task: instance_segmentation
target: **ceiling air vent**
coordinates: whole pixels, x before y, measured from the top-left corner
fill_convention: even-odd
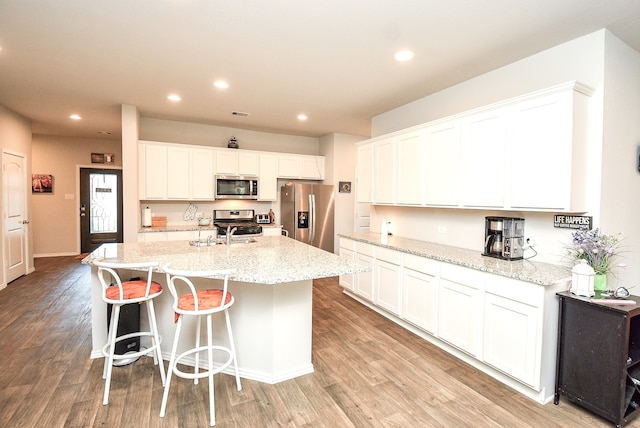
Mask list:
[[[233,111],[232,114],[232,115],[240,117],[248,117],[249,115],[249,113],[237,111]]]

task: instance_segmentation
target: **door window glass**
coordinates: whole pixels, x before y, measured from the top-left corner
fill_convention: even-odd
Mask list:
[[[117,176],[113,174],[90,173],[90,193],[91,197],[90,210],[90,233],[112,233],[117,232],[118,216],[117,202],[118,198]]]

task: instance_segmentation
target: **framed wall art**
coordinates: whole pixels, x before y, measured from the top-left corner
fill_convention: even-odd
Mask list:
[[[36,194],[45,193],[52,193],[53,189],[53,176],[49,174],[32,174],[32,193]]]
[[[339,192],[342,193],[351,193],[351,182],[347,181],[340,181],[339,184]]]

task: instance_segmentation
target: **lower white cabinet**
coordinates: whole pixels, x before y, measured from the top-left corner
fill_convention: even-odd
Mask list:
[[[401,315],[402,287],[400,263],[401,259],[401,254],[395,251],[382,248],[376,248],[375,257],[374,273],[375,277],[373,282],[375,292],[373,302],[384,309],[393,314],[399,316]]]
[[[354,245],[355,245],[354,241],[345,239],[340,239],[339,248],[339,255],[340,257],[349,261],[354,261],[355,259]],[[350,291],[354,291],[355,274],[349,274],[347,275],[341,275],[339,278],[339,284],[344,288]]]
[[[370,307],[398,323],[413,330],[442,348],[538,401],[544,403],[552,398],[555,375],[555,364],[558,310],[556,292],[566,290],[569,285],[564,283],[543,286],[427,258],[372,243],[340,238],[340,256],[348,260],[354,260],[370,268],[370,272],[341,276],[340,283],[347,293],[358,298]]]
[[[355,244],[355,252],[354,259],[358,264],[369,267],[370,271],[361,273],[356,276],[354,286],[353,292],[369,301],[373,301],[373,274],[374,266],[373,247],[374,246],[357,242]]]
[[[415,325],[431,334],[436,334],[438,306],[437,298],[438,294],[437,273],[437,262],[412,255],[403,255],[404,268],[402,271],[402,291],[403,305],[402,318],[408,322]]]
[[[482,302],[482,277],[475,272],[469,269],[446,264],[441,267],[439,290],[439,329],[438,334],[441,339],[462,350],[474,356],[479,355],[482,332],[481,312]]]
[[[484,362],[522,381],[527,384],[537,388],[540,384],[536,380],[538,333],[538,324],[539,308],[489,293],[485,296],[484,311],[484,323],[483,358]]]

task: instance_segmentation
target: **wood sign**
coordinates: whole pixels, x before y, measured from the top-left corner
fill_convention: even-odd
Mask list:
[[[578,216],[558,215],[554,215],[554,227],[558,228],[581,229],[591,230],[593,226],[593,216]]]

